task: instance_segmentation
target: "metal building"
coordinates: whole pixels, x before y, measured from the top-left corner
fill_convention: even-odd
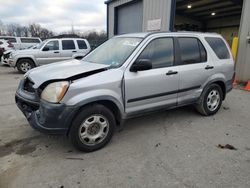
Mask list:
[[[244,82],[250,80],[250,21],[250,0],[108,0],[105,2],[107,5],[107,32],[109,38],[115,35],[136,32],[159,31],[177,31],[181,30],[192,31],[215,32],[220,33],[228,42],[230,46],[234,37],[240,36],[239,43],[236,67],[236,76],[239,81]]]

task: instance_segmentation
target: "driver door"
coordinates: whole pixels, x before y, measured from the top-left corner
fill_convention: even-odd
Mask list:
[[[146,59],[152,63],[152,69],[148,70],[133,72],[130,70],[131,66],[129,66],[125,72],[124,78],[125,80],[125,99],[126,113],[129,114],[148,111],[155,110],[159,108],[177,106],[177,97],[179,78],[178,70],[178,66],[174,66],[175,64],[174,51],[174,39],[170,37],[162,37],[153,39],[148,43],[141,53],[137,58],[136,62],[140,62],[137,60]]]
[[[52,40],[48,42],[45,45],[37,55],[37,57],[36,58],[39,65],[42,65],[50,63],[57,62],[61,60],[61,55],[59,49],[59,41],[57,40]]]

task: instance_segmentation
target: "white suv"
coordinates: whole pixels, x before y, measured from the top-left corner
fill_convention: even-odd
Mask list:
[[[15,67],[17,68],[19,72],[24,73],[37,66],[55,62],[71,59],[80,59],[82,58],[91,50],[88,42],[86,39],[76,38],[63,38],[61,39],[49,39],[44,41],[34,49],[29,49],[16,51],[12,53],[11,54],[8,63],[10,66]]]
[[[20,50],[29,48],[30,47],[38,44],[42,42],[42,40],[40,38],[36,37],[21,37],[5,36],[0,36],[0,40],[1,39],[11,42],[14,46],[15,51],[16,50]]]

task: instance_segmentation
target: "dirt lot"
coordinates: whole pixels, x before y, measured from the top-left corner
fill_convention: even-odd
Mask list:
[[[250,188],[250,93],[239,90],[233,90],[227,97],[217,115],[210,117],[203,117],[196,113],[191,106],[172,110],[130,120],[126,122],[124,130],[116,134],[109,145],[103,149],[93,153],[82,153],[77,151],[71,146],[66,137],[49,136],[41,134],[30,127],[22,114],[17,108],[14,101],[14,95],[18,82],[23,77],[11,68],[0,66],[0,188],[18,188],[41,188],[102,187],[187,187],[192,188],[199,187],[203,188],[208,187],[242,187]],[[220,149],[217,144],[229,144],[233,146],[238,150]]]

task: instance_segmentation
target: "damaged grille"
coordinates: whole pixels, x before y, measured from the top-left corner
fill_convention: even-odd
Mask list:
[[[34,83],[27,78],[26,77],[24,84],[24,88],[23,89],[28,92],[33,93],[35,93],[35,89],[33,87]]]

